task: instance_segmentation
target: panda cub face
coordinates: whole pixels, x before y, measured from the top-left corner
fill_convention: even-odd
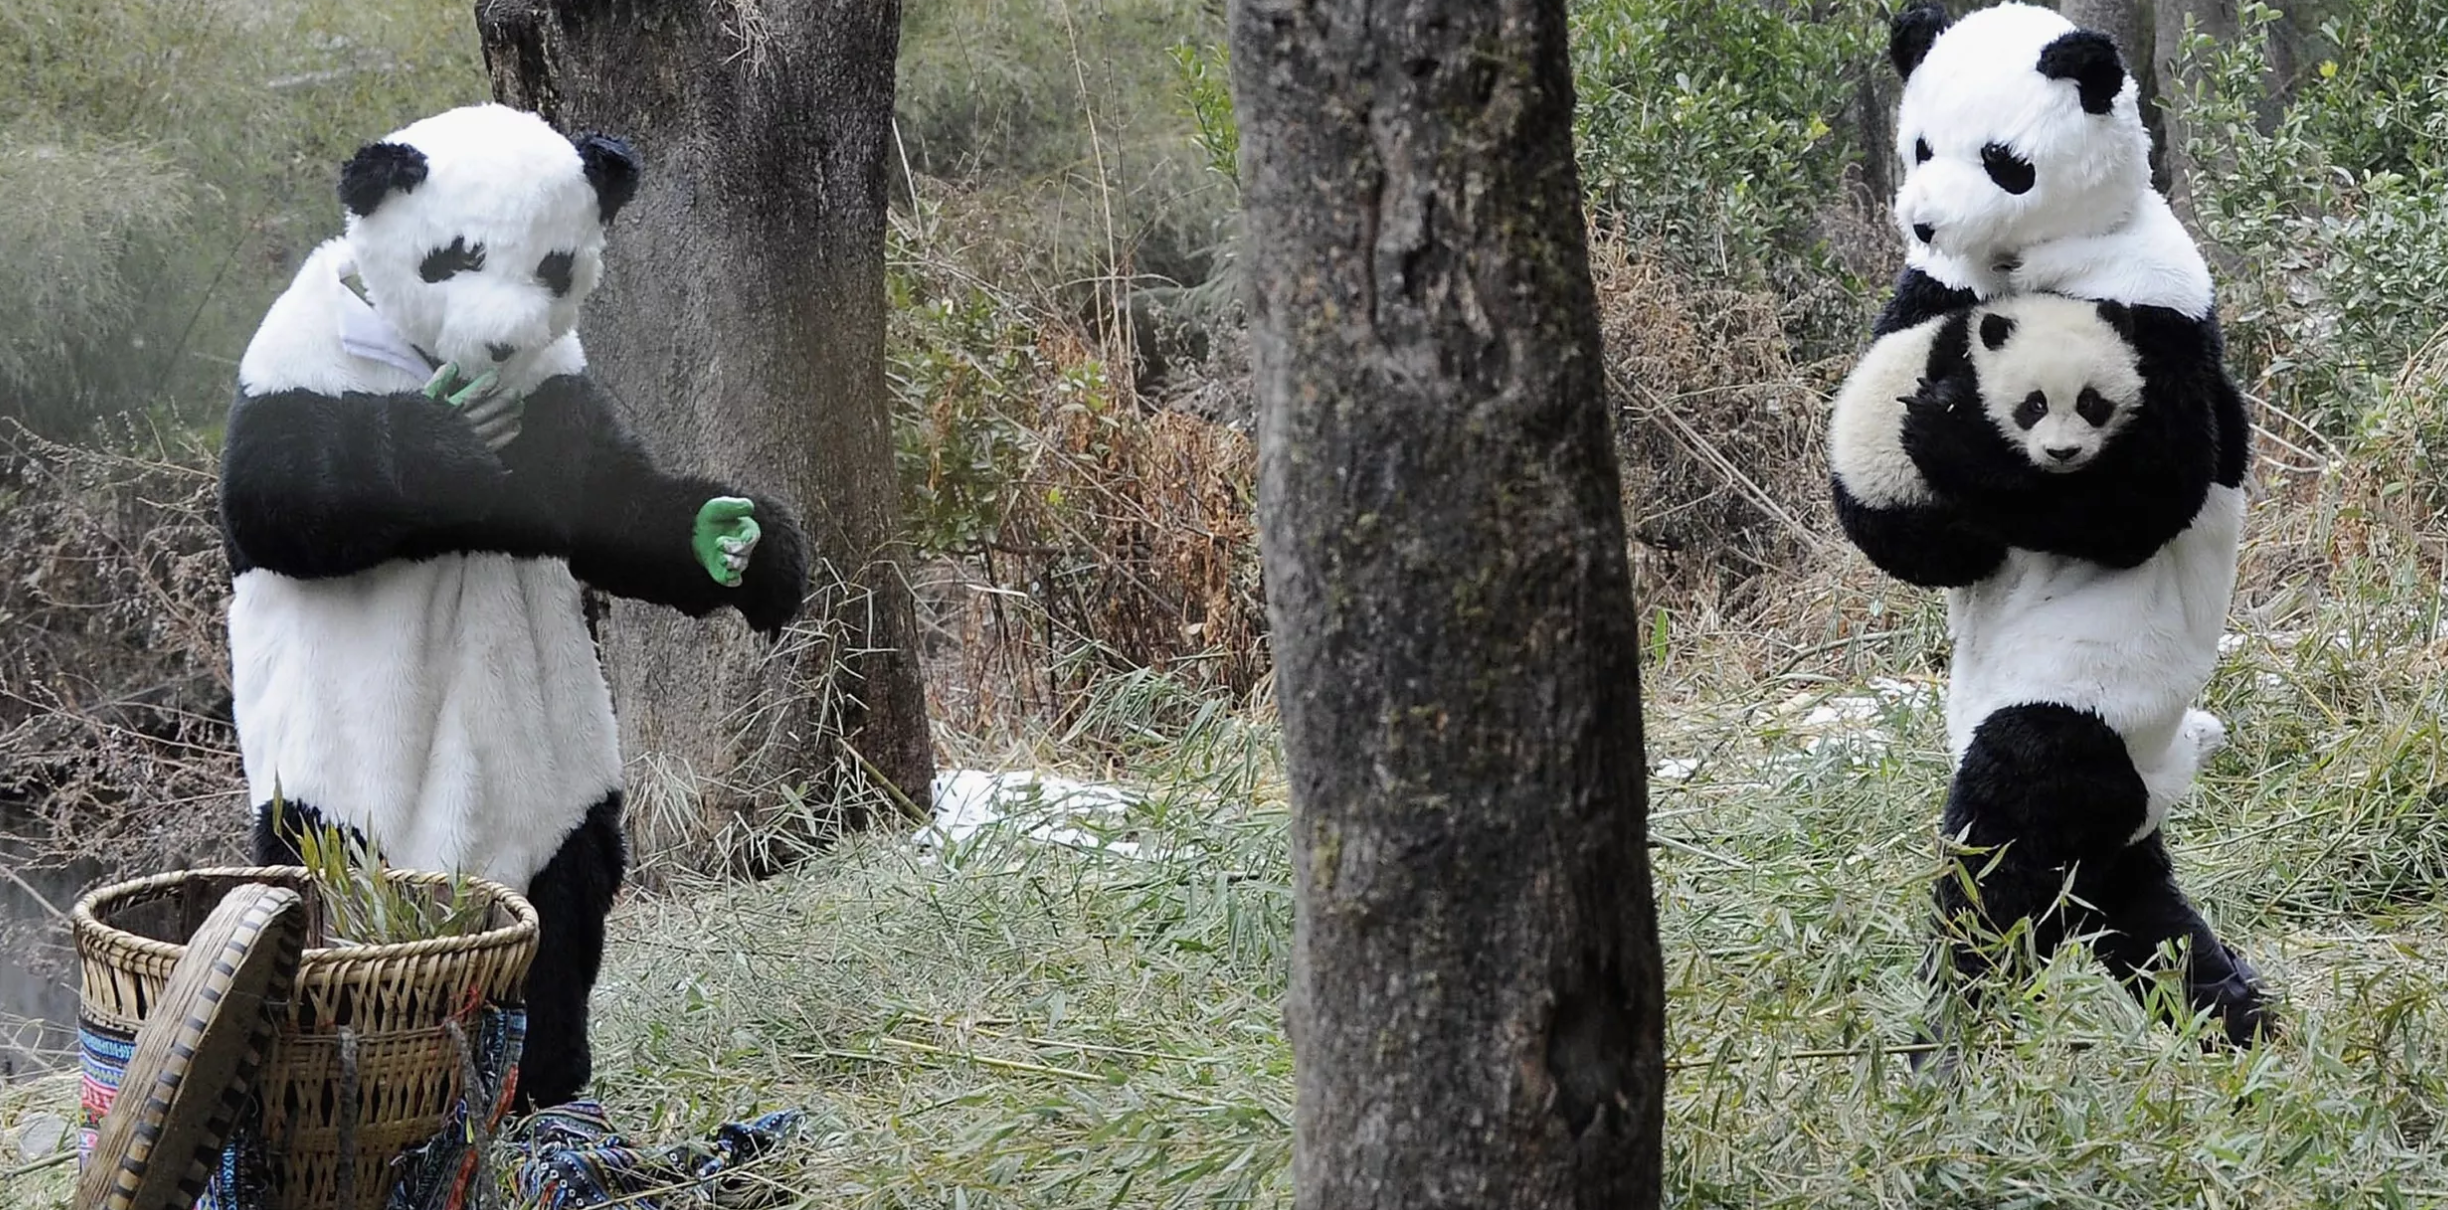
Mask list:
[[[344,166],[338,191],[349,213],[346,236],[368,297],[381,317],[436,361],[456,362],[470,378],[492,369],[513,380],[541,351],[574,330],[582,303],[601,281],[605,231],[614,214],[634,193],[638,164],[624,143],[601,135],[562,136],[537,115],[487,103],[428,117],[362,149]]]
[[[1892,18],[1889,56],[1905,84],[1895,135],[1904,173],[1892,207],[1898,227],[1916,244],[1984,270],[2007,267],[2021,250],[2048,240],[2109,232],[2125,222],[2149,187],[2149,136],[2140,116],[2138,93],[2111,39],[2076,27],[2050,9],[2019,3],[2000,4],[1951,21],[1937,0],[1922,0]]]
[[[2123,306],[2034,293],[1977,307],[1970,318],[1976,337],[1968,352],[1982,405],[1994,425],[2034,468],[2051,473],[2070,473],[2092,464],[2134,417],[2142,404],[2143,382],[2132,343],[2130,314]]]

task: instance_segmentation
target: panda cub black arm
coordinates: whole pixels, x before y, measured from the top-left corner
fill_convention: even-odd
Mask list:
[[[227,420],[219,488],[223,529],[235,573],[258,568],[301,579],[346,576],[394,560],[488,545],[487,522],[508,478],[504,466],[463,419],[422,394],[349,394],[333,397],[299,389],[258,395],[238,394]]]
[[[613,595],[667,606],[695,618],[725,606],[736,607],[752,628],[772,635],[797,616],[804,597],[808,561],[802,532],[792,512],[777,501],[705,478],[667,474],[655,466],[600,386],[582,374],[548,379],[529,398],[530,427],[545,413],[558,412],[585,467],[568,510],[571,571],[578,579]],[[738,587],[718,584],[698,561],[691,541],[697,514],[708,499],[736,495],[752,500],[760,537]]]

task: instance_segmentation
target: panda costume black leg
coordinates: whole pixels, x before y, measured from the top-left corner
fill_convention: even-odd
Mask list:
[[[359,151],[340,176],[348,234],[317,249],[269,311],[242,359],[222,457],[221,518],[234,581],[229,611],[233,708],[252,801],[258,861],[295,863],[300,826],[333,824],[371,839],[394,866],[481,875],[523,893],[538,911],[540,937],[527,984],[528,1033],[517,1085],[521,1109],[579,1097],[592,1077],[587,1005],[603,960],[607,918],[627,869],[620,754],[611,702],[584,611],[583,587],[702,616],[730,607],[756,632],[775,637],[802,607],[808,556],[790,510],[727,483],[660,470],[628,430],[613,399],[589,375],[575,329],[579,306],[602,279],[605,228],[636,187],[637,162],[618,139],[560,134],[534,114],[483,104],[429,117]]]
[[[1992,946],[2018,922],[2029,922],[2031,953],[2045,957],[2071,938],[2090,936],[2093,952],[2142,1000],[2165,942],[2181,942],[2187,1012],[2210,1011],[2222,1041],[2245,1045],[2270,1028],[2256,973],[2222,942],[2178,887],[2163,838],[2150,819],[2149,790],[2130,758],[2125,741],[2096,714],[2061,705],[2028,705],[1999,710],[1983,720],[1956,769],[1941,824],[1953,848],[1934,893],[1944,947],[1967,995],[1977,997],[1978,978],[1996,969]]]

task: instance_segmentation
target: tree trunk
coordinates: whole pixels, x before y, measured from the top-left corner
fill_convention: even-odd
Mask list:
[[[896,494],[883,373],[883,229],[899,11],[897,0],[822,0],[768,5],[749,0],[478,0],[477,20],[496,98],[540,113],[564,130],[601,130],[629,138],[644,163],[639,192],[611,237],[607,282],[582,325],[591,361],[658,460],[780,496],[798,510],[817,569],[808,613],[775,649],[727,614],[709,622],[615,601],[602,640],[632,768],[632,818],[646,850],[693,849],[721,836],[726,858],[761,873],[786,854],[763,842],[781,827],[767,808],[785,787],[807,786],[808,801],[858,817],[867,766],[922,802],[933,770],[909,591],[895,564]]]
[[[1312,1210],[1649,1207],[1660,1195],[1663,979],[1648,874],[1635,615],[1573,148],[1564,0],[1235,0],[1230,21],[1233,84],[1241,127],[1260,439],[1260,527],[1291,787],[1296,921],[1287,1022],[1297,1070],[1297,1203]]]
[[[2176,70],[2183,49],[2188,17],[2196,30],[2224,43],[2232,43],[2240,29],[2236,0],[2157,0],[2155,24],[2155,70],[2160,90],[2167,102],[2163,116],[2168,183],[2166,191],[2171,205],[2187,225],[2198,230],[2192,198],[2193,179],[2203,167],[2194,163],[2184,143],[2191,133],[2185,110],[2186,83]]]

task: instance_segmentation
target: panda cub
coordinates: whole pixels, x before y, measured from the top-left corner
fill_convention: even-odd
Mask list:
[[[553,1105],[578,1095],[592,1075],[586,1011],[605,943],[605,920],[626,870],[621,763],[612,704],[582,608],[581,585],[699,616],[734,608],[755,630],[775,634],[800,611],[807,566],[800,530],[780,502],[655,465],[592,374],[575,330],[581,306],[603,279],[606,230],[636,189],[640,166],[624,141],[600,135],[565,136],[532,113],[484,104],[433,115],[359,149],[338,174],[346,231],[312,252],[244,350],[225,436],[219,505],[234,585],[228,610],[234,713],[262,863],[295,864],[301,824],[335,824],[368,836],[401,867],[476,873],[525,893],[539,916],[517,1093],[522,1105]]]
[[[1953,876],[1939,880],[1937,905],[1947,918],[1975,908],[1997,929],[2029,919],[2042,954],[2070,937],[2105,930],[2093,947],[2133,987],[2163,941],[2189,940],[2188,1004],[2213,1013],[2228,1038],[2244,1043],[2271,1026],[2254,970],[2219,940],[2178,888],[2158,825],[2226,735],[2220,722],[2190,705],[2209,683],[2232,590],[2243,510],[2242,492],[2212,481],[2222,434],[2216,410],[2195,394],[2155,391],[2126,307],[2029,293],[1956,310],[1879,339],[1840,389],[1830,423],[1830,455],[1842,502],[1901,519],[1946,543],[1961,561],[1948,578],[1953,657],[1945,715],[1956,769],[1942,816],[1945,833],[1987,853],[1973,860],[1977,905]],[[1976,974],[1986,961],[1974,946],[1954,946],[1956,969]],[[2075,900],[2053,911],[2071,868]]]

